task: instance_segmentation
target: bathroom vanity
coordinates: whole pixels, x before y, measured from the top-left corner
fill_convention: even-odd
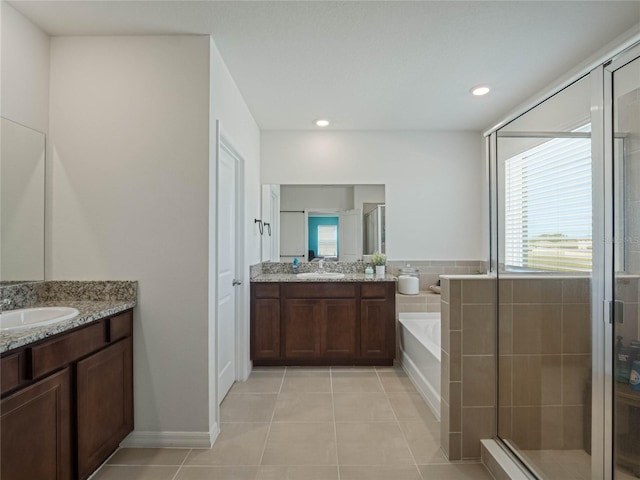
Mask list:
[[[392,365],[395,355],[395,280],[392,276],[367,278],[362,274],[351,274],[338,281],[324,281],[302,280],[294,275],[261,275],[251,282],[251,358],[255,366],[296,365]]]
[[[0,477],[7,480],[48,479],[64,480],[88,478],[113,451],[133,428],[132,309],[136,302],[115,300],[91,301],[76,301],[66,300],[63,302],[78,309],[79,315],[59,324],[16,331],[5,331],[0,335],[1,375],[0,426],[3,441],[0,446]]]

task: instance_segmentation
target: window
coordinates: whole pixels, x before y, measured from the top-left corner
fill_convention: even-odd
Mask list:
[[[591,145],[590,138],[556,138],[540,144],[506,160],[505,165],[505,266],[507,270],[583,272],[592,270],[592,232]],[[590,132],[589,124],[574,131],[576,132]]]
[[[317,227],[318,237],[318,256],[322,257],[327,256],[338,256],[338,242],[337,233],[338,229],[337,225],[320,225]]]

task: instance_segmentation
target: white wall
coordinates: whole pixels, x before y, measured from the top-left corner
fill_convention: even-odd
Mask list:
[[[48,133],[49,115],[49,38],[46,34],[3,0],[0,4],[1,26],[1,93],[0,114],[4,117],[44,133]]]
[[[47,194],[51,206],[51,254],[47,257],[49,279],[66,280],[130,279],[139,281],[139,293],[134,325],[134,384],[136,432],[192,432],[207,439],[210,426],[208,379],[208,325],[209,93],[209,36],[106,37],[56,37],[51,40],[51,91],[48,172],[53,187]]]
[[[295,211],[303,210],[324,209],[347,210],[354,208],[354,190],[353,186],[313,185],[280,185],[281,205],[281,210],[290,210]]]
[[[248,360],[244,366],[238,364],[237,373],[238,379],[246,379],[249,373],[249,266],[261,262],[261,237],[253,219],[261,217],[260,154],[260,131],[242,96],[228,70],[212,38],[210,38],[210,160],[209,183],[213,186],[217,185],[217,181],[215,165],[216,161],[217,141],[215,130],[217,119],[220,123],[221,133],[244,161],[244,206],[245,214],[239,220],[244,222],[244,262],[243,271],[235,273],[244,283],[235,291],[239,301],[237,335],[245,340],[238,345],[238,353]],[[215,330],[216,303],[214,286],[216,276],[215,250],[216,190],[211,187],[209,199],[209,328]],[[214,388],[217,371],[215,367],[216,351],[216,336],[209,336],[210,365],[209,376],[210,398],[218,398]],[[212,401],[209,406],[211,419],[217,418],[217,402]]]
[[[387,251],[389,259],[483,259],[487,257],[488,227],[485,221],[486,202],[483,193],[483,145],[480,134],[472,132],[389,132],[325,131],[321,132],[283,131],[264,131],[262,135],[262,183],[273,184],[385,184],[387,212],[386,228],[387,238]]]

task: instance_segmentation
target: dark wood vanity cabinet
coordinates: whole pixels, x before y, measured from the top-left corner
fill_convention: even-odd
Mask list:
[[[255,365],[391,365],[395,354],[395,282],[337,282],[333,283],[293,282],[289,283],[252,283],[251,288],[251,357]]]
[[[0,403],[0,479],[5,480],[67,480],[88,478],[133,428],[132,318],[132,310],[121,313],[6,353],[1,360],[3,377],[7,373],[9,380],[2,382],[2,399]]]

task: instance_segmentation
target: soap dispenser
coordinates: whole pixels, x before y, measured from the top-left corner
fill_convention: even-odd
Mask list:
[[[294,257],[293,262],[293,272],[294,274],[298,274],[299,266],[299,261],[297,257]]]

